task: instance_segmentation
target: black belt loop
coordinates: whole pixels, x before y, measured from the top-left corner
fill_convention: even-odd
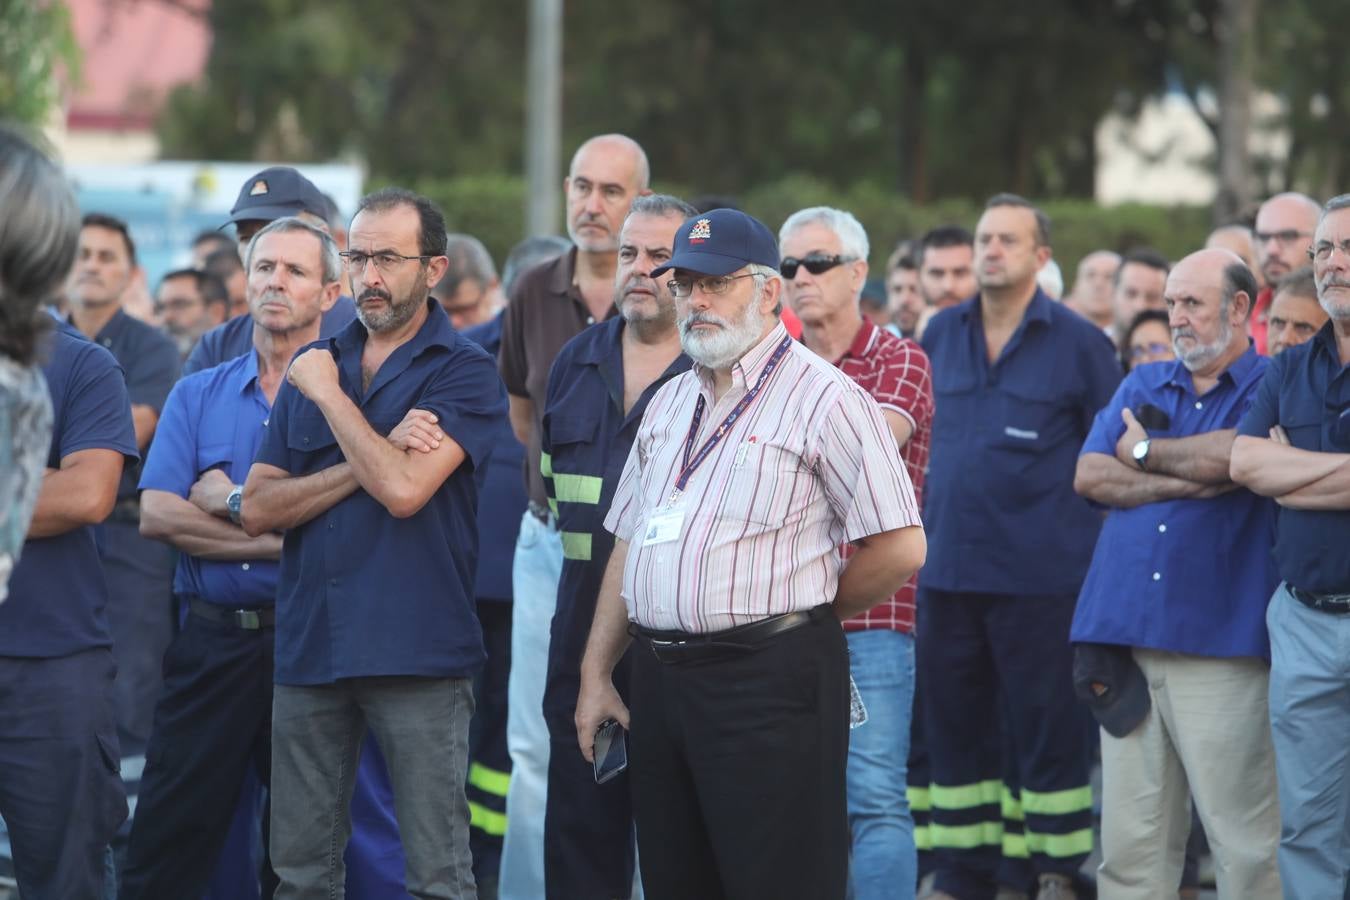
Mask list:
[[[233,625],[241,630],[254,631],[275,628],[275,607],[267,607],[252,609],[241,608],[233,609],[209,602],[195,595],[188,595],[187,599],[190,611],[193,615],[220,624]]]
[[[629,626],[629,633],[641,638],[661,663],[674,664],[741,655],[754,651],[767,641],[814,622],[833,610],[827,603],[808,610],[779,615],[722,631],[697,634],[649,629],[631,622]]]
[[[1334,615],[1343,615],[1350,614],[1350,594],[1326,594],[1307,591],[1286,583],[1287,591],[1298,601],[1309,608],[1322,612]]]

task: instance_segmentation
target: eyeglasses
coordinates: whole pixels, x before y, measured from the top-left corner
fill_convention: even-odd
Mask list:
[[[1293,229],[1288,229],[1275,232],[1254,232],[1254,238],[1259,246],[1273,240],[1282,246],[1287,246],[1296,242],[1301,238],[1311,237],[1313,233],[1300,231]]]
[[[339,252],[349,272],[358,273],[363,272],[369,262],[373,261],[379,271],[386,274],[398,269],[405,261],[418,260],[424,262],[436,257],[433,255],[421,255],[407,256],[390,251],[384,251],[374,254],[368,254],[351,250]]]
[[[847,262],[855,261],[857,257],[840,255],[829,256],[820,254],[811,254],[800,259],[789,257],[782,259],[780,266],[780,274],[787,279],[794,279],[799,267],[804,267],[811,275],[819,275]]]
[[[753,277],[756,273],[751,272],[733,276],[706,276],[695,279],[681,278],[673,278],[668,280],[666,284],[672,295],[677,298],[686,298],[692,295],[695,285],[705,294],[714,295],[725,294],[730,288],[733,281],[748,277]]]
[[[1172,347],[1168,344],[1155,342],[1151,343],[1131,346],[1129,350],[1130,358],[1137,361],[1147,356],[1153,356],[1172,352]]]
[[[1319,262],[1327,262],[1338,248],[1345,255],[1350,256],[1350,238],[1335,244],[1325,241],[1319,242],[1308,250],[1309,259]]]

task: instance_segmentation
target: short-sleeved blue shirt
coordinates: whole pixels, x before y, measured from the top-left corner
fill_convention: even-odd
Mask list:
[[[947,591],[1019,595],[1078,594],[1100,527],[1100,514],[1072,490],[1076,458],[1097,411],[1108,402],[1122,375],[1111,341],[1096,326],[1052,300],[1038,289],[1010,340],[994,364],[988,360],[979,296],[939,313],[930,322],[921,342],[931,361],[936,406],[924,509],[929,548],[920,586]]]
[[[576,676],[594,612],[603,572],[614,545],[614,536],[603,525],[648,403],[662,385],[691,367],[690,359],[681,353],[625,413],[622,333],[626,323],[620,315],[587,328],[563,346],[550,371],[543,418],[541,468],[549,502],[558,520],[564,556],[552,629],[554,645],[550,653],[550,677],[560,665]]]
[[[1350,409],[1350,366],[1341,365],[1332,322],[1328,322],[1313,339],[1274,356],[1253,404],[1238,426],[1238,434],[1266,438],[1274,424],[1282,426],[1294,447],[1315,452],[1350,453],[1350,442],[1336,440],[1336,420]],[[1279,508],[1274,553],[1279,576],[1293,586],[1316,593],[1350,593],[1350,511],[1325,511]]]
[[[1209,499],[1175,499],[1108,511],[1079,600],[1071,631],[1071,640],[1115,644],[1214,657],[1270,657],[1264,614],[1278,577],[1269,550],[1274,537],[1275,503],[1243,488]],[[1125,430],[1120,411],[1152,404],[1168,415],[1169,427],[1150,431],[1150,437],[1181,438],[1235,427],[1254,398],[1268,362],[1250,346],[1204,395],[1196,395],[1191,374],[1180,361],[1142,365],[1127,376],[1108,405],[1097,416],[1082,452],[1114,457],[1116,444]]]
[[[285,536],[277,597],[276,682],[294,685],[326,684],[347,677],[394,675],[465,677],[481,666],[485,654],[473,600],[477,545],[477,469],[485,466],[506,409],[506,394],[491,356],[455,331],[434,298],[428,300],[428,317],[416,334],[387,357],[367,390],[362,390],[361,359],[368,332],[357,320],[333,338],[309,346],[329,349],[338,364],[340,385],[379,434],[388,434],[413,407],[436,413],[440,428],[466,451],[466,459],[415,515],[398,520],[362,489]],[[256,461],[278,467],[295,476],[309,476],[346,460],[321,410],[287,382],[279,391]]]
[[[193,484],[208,470],[219,469],[237,484],[242,484],[256,455],[271,410],[258,381],[257,351],[251,351],[222,365],[182,378],[169,395],[142,473],[139,488],[165,491],[186,499]],[[235,608],[270,606],[274,601],[280,564],[273,560],[211,560],[180,553],[174,576],[174,591],[181,595],[196,595],[207,601]]]
[[[525,456],[524,448],[516,438],[508,420],[502,423],[493,442],[493,449],[480,490],[478,511],[479,557],[475,582],[475,597],[479,600],[511,601],[513,597],[512,570],[515,546],[522,518],[527,505],[527,498],[521,477]],[[462,335],[480,346],[495,358],[500,355],[502,319],[500,314],[489,321],[465,330]]]
[[[229,320],[205,333],[194,346],[182,368],[184,376],[216,366],[253,350],[253,321],[250,314],[246,313]],[[356,318],[355,304],[351,297],[342,294],[332,308],[322,316],[320,326],[320,341],[333,337]]]
[[[95,541],[95,527],[84,526],[57,536],[26,541],[20,561],[11,575],[8,600],[0,606],[0,656],[53,658],[112,644],[106,616],[107,589]],[[53,411],[53,436],[46,466],[59,469],[62,458],[81,450],[106,449],[117,451],[125,457],[124,466],[133,465],[138,458],[126,384],[113,354],[88,340],[68,324],[60,323],[56,328],[43,370],[51,396]]]
[[[159,414],[180,372],[180,358],[177,348],[167,336],[152,326],[128,315],[120,308],[92,340],[111,352],[124,371],[131,405],[146,405]],[[124,469],[118,492],[119,500],[136,496],[140,470],[139,464],[129,464]]]

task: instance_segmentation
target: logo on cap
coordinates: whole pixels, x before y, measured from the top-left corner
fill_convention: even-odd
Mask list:
[[[689,233],[688,239],[691,244],[698,243],[709,240],[711,236],[710,223],[710,219],[704,218],[697,221]]]
[[[267,194],[269,190],[266,180],[258,179],[253,184],[249,192],[250,196],[255,196]]]

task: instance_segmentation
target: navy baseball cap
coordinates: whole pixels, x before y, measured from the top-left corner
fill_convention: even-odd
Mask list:
[[[780,258],[776,239],[763,223],[739,210],[715,209],[690,218],[681,225],[674,238],[674,254],[664,265],[653,270],[652,276],[657,277],[672,269],[684,269],[704,275],[720,276],[730,274],[750,264],[759,264],[778,270]]]
[[[1091,643],[1075,643],[1074,647],[1073,676],[1075,692],[1079,699],[1086,703],[1099,724],[1112,736],[1122,738],[1132,732],[1150,712],[1151,704],[1147,680],[1133,657],[1131,649],[1125,646]]]
[[[229,223],[256,220],[270,221],[304,212],[312,214],[326,221],[328,205],[323,195],[315,185],[295,169],[288,167],[271,167],[256,174],[246,180],[230,213]]]

